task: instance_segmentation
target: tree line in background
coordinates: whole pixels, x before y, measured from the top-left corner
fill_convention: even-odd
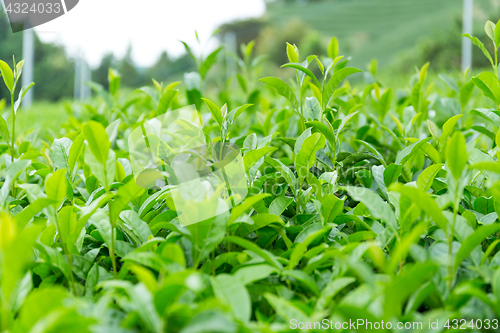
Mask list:
[[[35,98],[39,99],[56,100],[65,97],[71,97],[73,93],[74,69],[74,62],[67,57],[63,48],[55,45],[42,43],[39,38],[35,35],[35,48],[36,50],[34,76],[37,84],[35,91]],[[0,58],[12,61],[12,54],[18,60],[22,59],[22,43],[23,33],[12,34],[11,28],[6,15],[0,15]],[[4,98],[10,100],[8,92],[4,90],[0,90],[0,100]]]
[[[235,37],[235,46],[248,43],[255,39],[257,54],[267,54],[271,71],[287,60],[282,46],[287,42],[298,45],[306,54],[314,54],[320,57],[326,56],[325,51],[328,39],[299,18],[290,18],[283,27],[266,16],[228,23],[221,26],[216,36],[222,44],[230,33]],[[192,71],[196,68],[194,61],[187,53],[174,59],[164,51],[156,63],[150,67],[138,67],[132,59],[132,49],[130,45],[125,55],[121,60],[112,54],[105,55],[98,67],[92,70],[92,80],[106,88],[108,84],[108,68],[115,68],[120,74],[123,87],[133,88],[151,84],[151,77],[160,82],[181,80],[184,73]],[[445,71],[460,69],[461,39],[461,18],[457,17],[453,24],[445,31],[436,31],[434,35],[422,39],[413,48],[402,51],[388,66],[387,71],[397,73],[406,73],[414,69],[407,63],[422,64],[430,61],[434,71]],[[34,79],[37,84],[34,90],[35,99],[40,100],[56,101],[73,97],[75,73],[75,60],[68,56],[63,47],[52,44],[43,43],[36,35],[35,68]],[[6,15],[0,15],[0,58],[8,59],[14,54],[17,60],[22,58],[22,34],[12,34]],[[473,51],[473,68],[483,68],[489,66],[477,49]],[[209,81],[214,82],[226,78],[226,71],[218,70],[213,73]],[[344,54],[352,53],[347,43],[341,43]],[[6,93],[0,91],[0,100],[7,97]],[[485,33],[479,33],[478,38],[484,38]],[[240,50],[236,47],[237,53],[241,56]]]
[[[72,98],[74,93],[75,67],[75,60],[68,55],[62,46],[49,43],[43,43],[35,33],[35,60],[34,79],[37,84],[34,90],[35,99],[40,100],[56,101],[67,98]],[[152,83],[150,77],[162,82],[182,77],[183,73],[191,71],[195,68],[193,61],[187,54],[173,59],[165,52],[160,55],[158,62],[148,68],[142,68],[134,64],[132,57],[132,49],[130,46],[124,57],[118,60],[112,53],[104,56],[99,66],[92,70],[92,81],[100,84],[107,88],[108,82],[108,69],[112,67],[118,70],[121,76],[122,86],[132,88]],[[23,33],[12,33],[6,14],[0,16],[0,59],[11,59],[13,54],[17,60],[22,59],[22,53]],[[0,89],[0,99],[11,100],[6,91]]]
[[[222,25],[219,30],[221,35],[232,33],[236,36],[237,45],[249,43],[252,39],[256,41],[256,50],[258,54],[265,54],[269,56],[269,61],[278,67],[287,60],[282,47],[286,42],[296,45],[307,54],[314,54],[320,57],[328,56],[325,51],[331,36],[337,36],[338,32],[332,31],[330,35],[325,35],[312,28],[307,22],[300,18],[300,12],[296,17],[286,20],[280,24],[267,15],[262,18],[243,20]],[[446,29],[434,29],[433,34],[429,36],[422,36],[413,47],[402,49],[399,53],[390,55],[390,61],[384,66],[386,70],[392,73],[408,73],[414,71],[414,67],[408,65],[408,63],[421,65],[430,61],[433,71],[447,71],[460,70],[461,62],[462,34],[462,16],[457,14]],[[472,66],[477,69],[489,67],[489,63],[483,56],[480,48],[473,48]],[[499,11],[498,7],[491,7],[489,12],[482,12],[483,7],[478,7],[479,16],[484,15],[493,20],[498,19]],[[341,53],[349,55],[355,52],[355,48],[346,40],[340,40]],[[487,38],[480,21],[476,19],[473,32],[480,38]],[[275,8],[270,6],[282,6],[284,2],[296,2],[296,0],[269,1],[268,8]],[[489,51],[493,51],[491,45],[485,45]],[[319,0],[307,2],[321,2],[329,0]],[[357,35],[353,34],[352,38],[355,39]]]

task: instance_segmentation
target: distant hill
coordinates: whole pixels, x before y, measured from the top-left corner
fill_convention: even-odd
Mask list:
[[[354,65],[363,66],[373,58],[377,58],[380,64],[387,64],[398,54],[402,51],[410,49],[423,37],[430,37],[441,32],[450,31],[460,23],[462,9],[462,0],[333,0],[329,1],[302,3],[268,3],[267,19],[275,24],[282,25],[295,16],[326,36],[335,36],[340,40],[341,53],[352,56]],[[475,0],[475,8],[476,24],[484,24],[485,17],[492,6],[500,2],[489,0]],[[460,32],[456,38],[460,39]]]

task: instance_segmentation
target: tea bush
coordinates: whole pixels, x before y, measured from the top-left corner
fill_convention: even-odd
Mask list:
[[[475,332],[497,330],[500,313],[500,163],[500,82],[498,78],[498,48],[500,44],[500,24],[487,23],[485,29],[496,51],[491,55],[477,38],[469,36],[489,60],[493,69],[471,77],[467,71],[456,77],[441,74],[438,82],[427,82],[427,63],[399,90],[387,89],[377,78],[376,61],[364,73],[348,65],[349,59],[339,56],[337,39],[332,39],[327,51],[329,57],[302,56],[294,45],[286,45],[288,61],[282,70],[295,72],[294,82],[259,75],[263,57],[253,57],[253,43],[242,46],[237,73],[217,88],[207,86],[206,78],[220,50],[200,58],[186,45],[197,66],[197,72],[186,73],[183,81],[140,88],[132,94],[121,91],[119,72],[109,70],[109,90],[93,83],[97,99],[87,105],[75,106],[58,139],[36,132],[16,132],[16,114],[29,86],[16,90],[24,63],[15,63],[13,71],[6,62],[0,62],[1,75],[11,95],[10,117],[0,120],[1,149],[0,226],[0,324],[2,332],[292,332],[320,332],[327,326],[333,331],[374,331],[370,326],[342,326],[360,320],[384,324],[382,331],[438,332],[467,330]],[[172,198],[173,184],[144,189],[137,185],[129,155],[131,132],[151,119],[192,104],[201,112],[199,125],[192,122],[188,126],[204,134],[207,146],[228,143],[242,148],[247,198],[227,211],[199,223],[182,225]],[[167,158],[149,167],[171,167]],[[345,79],[353,77],[359,82],[353,86]],[[233,194],[226,202],[236,202]]]

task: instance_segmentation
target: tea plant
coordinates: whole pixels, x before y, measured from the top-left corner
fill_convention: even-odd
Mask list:
[[[3,78],[4,83],[10,92],[11,98],[11,115],[12,125],[11,127],[12,135],[9,131],[7,124],[4,119],[0,116],[0,133],[6,142],[10,149],[11,158],[11,162],[14,162],[16,153],[15,150],[15,140],[16,136],[15,134],[16,124],[15,126],[16,114],[22,101],[29,90],[34,84],[34,82],[20,89],[18,100],[15,100],[15,92],[17,84],[22,72],[24,61],[23,60],[16,64],[15,58],[13,62],[14,68],[13,72],[8,64],[0,60],[0,72]]]
[[[219,49],[204,58],[195,57],[199,71],[166,86],[153,80],[153,87],[143,87],[130,94],[120,89],[120,74],[110,69],[108,90],[93,84],[97,97],[89,105],[77,105],[60,138],[15,132],[15,115],[28,88],[23,88],[17,103],[13,94],[22,69],[22,61],[14,71],[0,61],[3,79],[12,96],[11,131],[2,117],[0,134],[7,148],[2,150],[0,200],[0,328],[6,332],[317,332],[327,327],[332,331],[372,331],[364,325],[354,330],[334,324],[354,321],[385,322],[384,331],[402,332],[399,322],[411,332],[458,330],[461,325],[474,332],[497,330],[500,313],[500,163],[500,88],[497,55],[500,38],[500,25],[488,22],[485,28],[495,47],[492,57],[477,38],[470,37],[490,58],[494,72],[483,72],[471,77],[468,70],[457,78],[443,74],[438,81],[427,78],[429,63],[419,67],[407,86],[395,91],[378,81],[376,60],[369,64],[363,84],[359,69],[348,67],[349,60],[338,55],[337,39],[330,40],[327,57],[301,56],[296,45],[285,45],[289,61],[281,71],[293,71],[294,80],[286,81],[276,77],[257,78],[263,58],[253,58],[253,43],[243,46],[236,74],[224,84],[207,90],[207,72],[216,62]],[[145,122],[193,103],[200,112],[199,123],[189,122],[189,128],[203,134],[209,147],[228,144],[241,148],[248,197],[228,210],[198,223],[183,225],[172,194],[175,184],[145,189],[137,185],[129,149],[129,135],[138,127],[147,138]],[[171,171],[170,161],[166,158],[157,164]],[[169,157],[169,147],[159,144]],[[225,161],[221,148],[218,161]],[[428,328],[439,320],[439,328]]]

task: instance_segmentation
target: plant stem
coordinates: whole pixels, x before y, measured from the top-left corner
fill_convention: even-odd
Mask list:
[[[450,233],[449,238],[449,246],[448,250],[449,260],[448,276],[449,282],[448,280],[448,285],[450,292],[451,292],[453,281],[453,274],[454,276],[453,267],[453,258],[452,247],[454,236],[454,232],[457,214],[458,214],[459,197],[458,193],[455,193],[455,198],[453,210],[454,216],[453,214],[453,219]]]
[[[115,254],[114,250],[115,248],[115,226],[111,219],[111,214],[109,214],[109,221],[111,228],[111,242],[109,251],[112,264],[114,279],[117,279],[117,270]]]
[[[11,145],[11,161],[14,162],[15,154],[15,150],[14,146],[15,142],[15,116],[14,97],[14,92],[11,92],[11,106],[12,126]]]
[[[111,225],[111,240],[110,257],[112,264],[114,279],[117,279],[117,271],[116,260],[114,250],[115,246],[115,226],[113,225]]]
[[[495,52],[495,56],[494,65],[492,62],[493,71],[498,80],[499,76],[498,75],[498,49],[496,49]]]
[[[297,196],[297,201],[296,203],[297,207],[296,212],[297,215],[300,214],[300,204],[301,190],[299,186]]]
[[[77,296],[77,293],[75,285],[76,282],[75,282],[73,274],[72,261],[72,257],[67,250],[64,242],[61,237],[61,242],[63,250],[65,254],[66,258],[68,262],[69,272],[71,282],[72,290],[75,296]]]
[[[299,79],[299,112],[300,120],[301,124],[302,132],[306,130],[305,122],[305,118],[304,117],[303,112],[302,93],[302,86]],[[298,77],[298,72],[296,69],[297,73],[297,79]]]
[[[77,293],[75,285],[75,281],[73,275],[72,261],[72,257],[70,253],[68,251],[66,247],[65,242],[60,231],[59,223],[58,218],[56,213],[55,216],[57,230],[59,231],[59,236],[64,254],[68,263],[69,272],[70,278],[70,280],[71,288],[75,296],[77,296]]]
[[[213,277],[214,276],[216,276],[215,267],[215,248],[214,251],[212,253],[211,268]]]

